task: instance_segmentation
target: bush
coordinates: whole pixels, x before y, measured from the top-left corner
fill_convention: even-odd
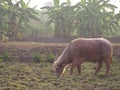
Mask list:
[[[44,59],[40,54],[39,52],[35,52],[33,55],[33,60],[36,62],[40,62],[44,60]]]
[[[55,58],[54,54],[50,53],[51,54],[47,54],[46,57],[46,62],[53,63],[54,62],[54,58]]]
[[[10,59],[10,54],[8,50],[5,50],[4,53],[3,57],[3,61],[9,61]]]
[[[0,62],[4,61],[3,60],[1,56],[0,58]]]

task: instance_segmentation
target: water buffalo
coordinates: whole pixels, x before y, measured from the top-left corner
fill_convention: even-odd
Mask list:
[[[109,69],[112,62],[112,58],[113,50],[112,45],[107,39],[101,38],[77,38],[79,39],[72,40],[66,47],[63,52],[54,63],[53,66],[53,68],[55,72],[58,77],[62,76],[62,75],[64,72],[66,67],[70,64],[71,64],[71,69],[70,74],[74,73],[73,72],[73,70],[76,66],[78,70],[79,75],[81,72],[81,64],[84,62],[96,62],[98,63],[98,67],[96,68],[95,75],[102,67],[104,61],[106,65],[106,75],[108,75]]]

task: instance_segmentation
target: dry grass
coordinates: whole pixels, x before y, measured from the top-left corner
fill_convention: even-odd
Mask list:
[[[69,43],[47,43],[33,42],[10,42],[2,43],[1,41],[0,45],[7,46],[65,46]],[[120,46],[120,43],[112,43],[114,47],[115,46]]]
[[[4,43],[0,43],[2,46],[64,46],[68,44],[66,43],[47,43],[33,42],[8,42]]]

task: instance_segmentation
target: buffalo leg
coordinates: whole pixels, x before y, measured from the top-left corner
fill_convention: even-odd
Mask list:
[[[81,73],[81,66],[79,66],[77,67],[78,71],[79,76]]]
[[[71,65],[71,69],[70,74],[71,76],[73,72],[73,69],[76,67],[73,65]]]
[[[106,77],[108,74],[109,70],[112,59],[111,57],[110,59],[109,59],[105,61],[106,67]]]
[[[102,61],[98,61],[98,66],[95,73],[96,74],[99,72],[102,67],[103,63]]]

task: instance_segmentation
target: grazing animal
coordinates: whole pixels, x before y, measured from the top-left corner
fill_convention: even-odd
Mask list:
[[[104,61],[106,65],[106,75],[108,75],[109,69],[112,62],[112,58],[113,50],[112,45],[107,39],[101,38],[80,38],[76,39],[70,42],[66,47],[63,52],[54,63],[53,65],[53,69],[56,74],[58,77],[62,76],[62,75],[64,72],[66,67],[70,64],[71,64],[71,69],[70,74],[74,73],[73,72],[73,70],[76,66],[78,70],[79,75],[81,72],[81,64],[84,62],[96,62],[98,63],[98,67],[96,69],[95,74],[97,74],[98,70],[99,72],[102,67]]]

